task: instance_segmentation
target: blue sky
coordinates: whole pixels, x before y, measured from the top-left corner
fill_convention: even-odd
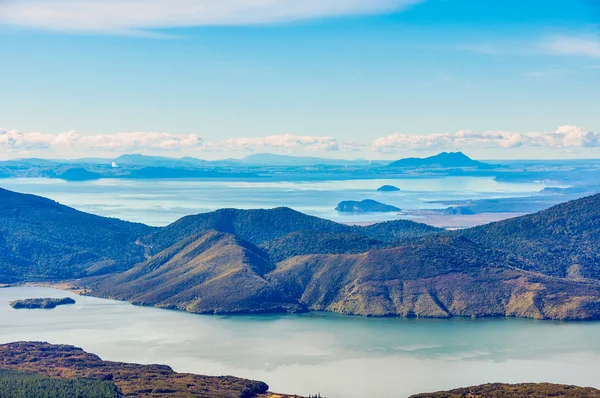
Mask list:
[[[173,156],[191,155],[210,159],[264,152],[348,158],[394,158],[411,155],[427,155],[444,150],[463,150],[477,158],[555,158],[600,157],[600,2],[595,0],[546,1],[478,0],[308,0],[300,5],[290,0],[43,0],[0,0],[0,88],[0,158],[38,156],[51,157],[108,156],[126,151]]]

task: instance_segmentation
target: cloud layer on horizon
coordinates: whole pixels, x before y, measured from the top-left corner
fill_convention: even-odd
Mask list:
[[[222,0],[218,1],[206,0],[13,0],[5,0],[0,3],[0,23],[62,31],[103,32],[128,33],[153,29],[219,25],[246,25],[294,21],[348,15],[373,14],[400,10],[424,0]]]
[[[0,152],[14,151],[51,150],[65,151],[74,150],[87,150],[92,152],[96,150],[107,151],[127,151],[139,149],[163,151],[180,151],[184,149],[203,148],[204,144],[203,139],[194,134],[183,135],[155,132],[136,132],[109,134],[83,135],[73,131],[56,134],[52,134],[36,132],[24,133],[17,130],[9,130],[0,128]]]
[[[594,132],[572,125],[563,125],[553,132],[535,132],[521,133],[502,131],[475,132],[468,130],[463,130],[453,133],[438,133],[422,135],[400,134],[395,134],[375,139],[372,145],[373,151],[394,153],[404,150],[445,149],[492,148],[506,149],[522,147],[569,148],[593,148],[600,147],[600,133]]]
[[[242,137],[210,142],[195,134],[176,134],[161,132],[127,132],[112,134],[85,135],[72,131],[56,134],[36,132],[24,133],[17,130],[0,129],[0,157],[19,157],[31,154],[40,154],[45,156],[70,155],[94,156],[100,154],[119,154],[127,152],[137,152],[157,154],[192,154],[200,152],[209,152],[235,154],[245,153],[268,152],[291,154],[368,151],[372,153],[399,153],[440,150],[461,150],[490,148],[499,151],[520,148],[578,149],[591,148],[600,148],[600,133],[591,131],[572,125],[566,125],[550,132],[532,132],[522,133],[502,131],[477,132],[466,130],[450,133],[416,134],[394,134],[374,139],[371,143],[344,142],[330,136],[317,136],[286,134],[257,137]]]

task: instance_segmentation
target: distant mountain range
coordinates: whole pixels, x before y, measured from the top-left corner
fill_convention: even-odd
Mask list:
[[[479,168],[491,168],[492,165],[473,160],[461,152],[443,152],[434,156],[423,158],[405,158],[388,164],[388,167],[399,168]]]
[[[0,190],[0,283],[38,280],[65,280],[79,278],[92,295],[128,300],[135,303],[202,313],[238,313],[325,310],[348,314],[379,316],[388,315],[434,317],[469,316],[517,316],[559,319],[600,319],[600,243],[600,194],[565,203],[539,213],[471,229],[447,232],[426,225],[404,220],[387,222],[364,227],[344,225],[310,216],[285,208],[266,210],[245,210],[227,209],[185,217],[166,227],[156,228],[83,213],[44,198]]]

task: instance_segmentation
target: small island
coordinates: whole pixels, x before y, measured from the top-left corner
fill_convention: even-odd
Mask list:
[[[75,304],[75,300],[71,298],[29,298],[31,299],[17,300],[13,301],[9,303],[13,308],[18,309],[25,309],[23,308],[32,309],[51,309],[56,307],[60,305]]]
[[[335,209],[340,212],[390,212],[401,211],[401,209],[394,206],[381,203],[374,200],[367,199],[362,201],[343,201],[339,203]]]
[[[392,192],[399,191],[401,190],[397,187],[392,185],[384,185],[377,189],[378,192]]]
[[[455,206],[453,207],[449,207],[445,209],[440,210],[440,213],[446,215],[474,215],[475,213],[474,211],[467,207],[461,206]]]

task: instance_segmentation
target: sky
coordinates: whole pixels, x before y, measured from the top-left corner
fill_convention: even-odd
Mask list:
[[[408,156],[427,156],[441,151],[460,150],[478,159],[600,158],[600,0],[196,0],[0,0],[0,159],[29,157],[66,158],[115,155],[126,153],[218,159],[265,152],[337,158],[393,159]]]

